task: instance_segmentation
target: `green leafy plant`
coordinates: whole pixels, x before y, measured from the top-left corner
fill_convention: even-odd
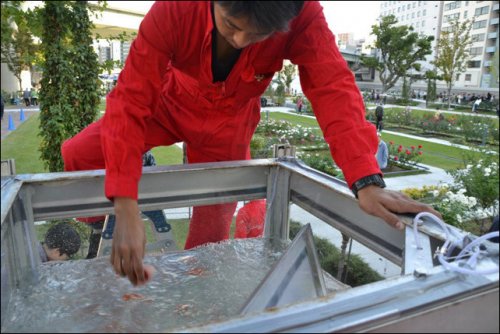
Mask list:
[[[41,18],[42,34],[42,41],[41,50],[45,60],[42,65],[43,77],[41,81],[40,100],[40,135],[42,139],[40,145],[41,156],[50,172],[62,171],[64,166],[61,154],[61,145],[63,141],[75,135],[95,119],[99,102],[99,89],[97,56],[92,47],[91,29],[92,25],[88,16],[88,5],[86,1],[79,1],[75,2],[65,1],[56,2],[50,1],[45,3],[45,7],[36,9],[34,16]]]

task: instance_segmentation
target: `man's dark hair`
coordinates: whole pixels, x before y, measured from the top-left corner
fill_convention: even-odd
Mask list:
[[[270,33],[277,31],[287,31],[289,22],[300,13],[304,3],[304,1],[216,1],[216,3],[223,7],[228,13],[228,15],[239,18],[242,17],[248,17],[249,23],[261,32]]]
[[[66,223],[60,223],[53,226],[47,231],[45,238],[45,243],[49,248],[54,249],[58,248],[60,255],[67,254],[69,257],[76,253],[79,249],[81,244],[81,239],[78,233],[70,224]]]

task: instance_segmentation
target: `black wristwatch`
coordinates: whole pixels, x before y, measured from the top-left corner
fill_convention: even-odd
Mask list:
[[[358,197],[358,191],[363,188],[369,185],[376,185],[382,188],[383,188],[387,187],[381,175],[379,174],[374,174],[362,178],[357,181],[353,184],[351,189],[357,199]]]

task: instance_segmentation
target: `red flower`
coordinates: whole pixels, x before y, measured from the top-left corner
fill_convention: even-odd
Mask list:
[[[402,147],[400,146],[397,151],[400,152],[402,151]]]
[[[396,156],[394,156],[394,161],[398,161],[398,157]]]
[[[414,150],[415,150],[415,146],[411,146],[411,149]]]
[[[422,145],[418,145],[418,148],[421,149],[422,147]]]
[[[406,154],[409,155],[412,153],[408,150],[406,150]]]
[[[424,153],[421,151],[419,151],[418,154],[421,155]]]
[[[389,144],[392,145],[395,143],[392,141],[390,141]]]

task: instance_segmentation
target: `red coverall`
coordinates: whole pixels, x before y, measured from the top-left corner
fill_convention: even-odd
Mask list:
[[[326,22],[319,2],[306,2],[300,14],[290,22],[290,31],[276,33],[267,39],[244,48],[226,80],[214,83],[211,70],[212,56],[212,30],[214,26],[209,2],[156,2],[143,20],[115,88],[107,97],[106,113],[102,119],[92,124],[61,146],[66,171],[106,168],[105,194],[110,200],[116,196],[137,199],[142,167],[141,155],[152,147],[184,141],[187,145],[187,154],[189,163],[250,159],[249,144],[260,117],[260,97],[272,79],[274,73],[282,68],[284,58],[299,66],[301,85],[311,104],[334,159],[342,170],[349,185],[364,176],[381,173],[375,158],[377,139],[375,127],[365,120],[363,101],[352,74],[338,49]],[[185,249],[228,238],[230,224],[237,203],[195,208]]]
[[[246,204],[239,210],[237,214],[236,219],[234,238],[252,238],[261,237],[263,233],[264,226],[266,213],[266,200],[255,200]]]

